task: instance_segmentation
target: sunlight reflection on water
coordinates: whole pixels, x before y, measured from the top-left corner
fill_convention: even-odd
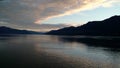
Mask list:
[[[46,68],[50,68],[49,66],[56,68],[60,65],[64,66],[59,68],[63,68],[98,68],[120,68],[120,52],[118,51],[111,51],[110,48],[102,47],[97,47],[91,46],[92,44],[83,43],[83,42],[70,41],[59,39],[62,37],[55,36],[37,35],[19,35],[21,36],[4,37],[0,37],[0,55],[3,55],[0,57],[4,59],[1,60],[5,60],[8,59],[7,62],[9,59],[9,62],[11,61],[14,63],[8,63],[8,64],[12,65],[15,63],[17,63],[21,66],[23,65],[23,67],[29,65],[25,68],[32,68],[30,65],[29,67],[30,63],[32,66],[36,66],[36,64],[39,66],[35,68],[43,67]],[[50,62],[47,67],[44,67],[45,64]],[[47,59],[49,56],[49,60],[48,58],[46,62],[44,58],[46,57]],[[20,63],[27,63],[25,64],[26,65]],[[43,57],[42,56],[43,54],[43,56],[45,55],[45,57]],[[20,62],[18,63],[18,61],[22,61]],[[7,63],[3,63],[5,64],[7,65]],[[54,64],[58,64],[58,66],[56,65]],[[52,59],[53,61],[50,60]],[[66,65],[69,64],[68,66]],[[53,66],[52,64],[53,62]],[[42,59],[44,60],[41,60]]]

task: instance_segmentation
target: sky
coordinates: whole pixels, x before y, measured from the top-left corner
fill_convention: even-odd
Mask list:
[[[36,31],[45,31],[54,30],[65,27],[72,26],[79,26],[84,24],[88,22],[89,21],[98,21],[103,20],[112,16],[116,15],[120,15],[120,0],[0,0],[0,26],[6,26],[14,28],[23,29],[31,30]]]

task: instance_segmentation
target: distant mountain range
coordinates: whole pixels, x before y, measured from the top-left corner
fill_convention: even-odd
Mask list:
[[[43,34],[40,32],[38,32],[25,30],[14,29],[9,27],[1,26],[0,29],[0,35],[9,34]]]
[[[82,35],[97,36],[120,36],[120,16],[116,16],[118,15],[114,16],[113,16],[109,18],[102,21],[96,21],[88,22],[88,23],[81,26],[75,27],[68,27],[57,30],[53,30],[49,32],[45,33],[51,35]]]

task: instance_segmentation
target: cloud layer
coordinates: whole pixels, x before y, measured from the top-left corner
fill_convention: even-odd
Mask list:
[[[120,0],[0,0],[0,21],[5,22],[11,24],[23,26],[28,25],[35,25],[36,22],[38,24],[45,20],[56,17],[65,16],[63,15],[68,15],[82,11],[93,9],[101,6],[102,7],[109,7],[113,5],[113,4],[118,2]]]

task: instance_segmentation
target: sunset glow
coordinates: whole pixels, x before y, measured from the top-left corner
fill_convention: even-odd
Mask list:
[[[120,10],[119,6],[120,1],[118,0],[4,0],[0,1],[0,10],[3,10],[1,11],[0,12],[0,25],[3,26],[15,27],[16,28],[27,29],[46,30],[46,28],[42,27],[42,29],[39,28],[41,28],[41,24],[49,24],[45,26],[48,26],[50,24],[71,24],[75,25],[74,24],[79,26],[79,25],[87,23],[89,21],[91,21],[102,20],[115,15],[120,15]],[[2,23],[2,22],[6,22],[7,23]]]

